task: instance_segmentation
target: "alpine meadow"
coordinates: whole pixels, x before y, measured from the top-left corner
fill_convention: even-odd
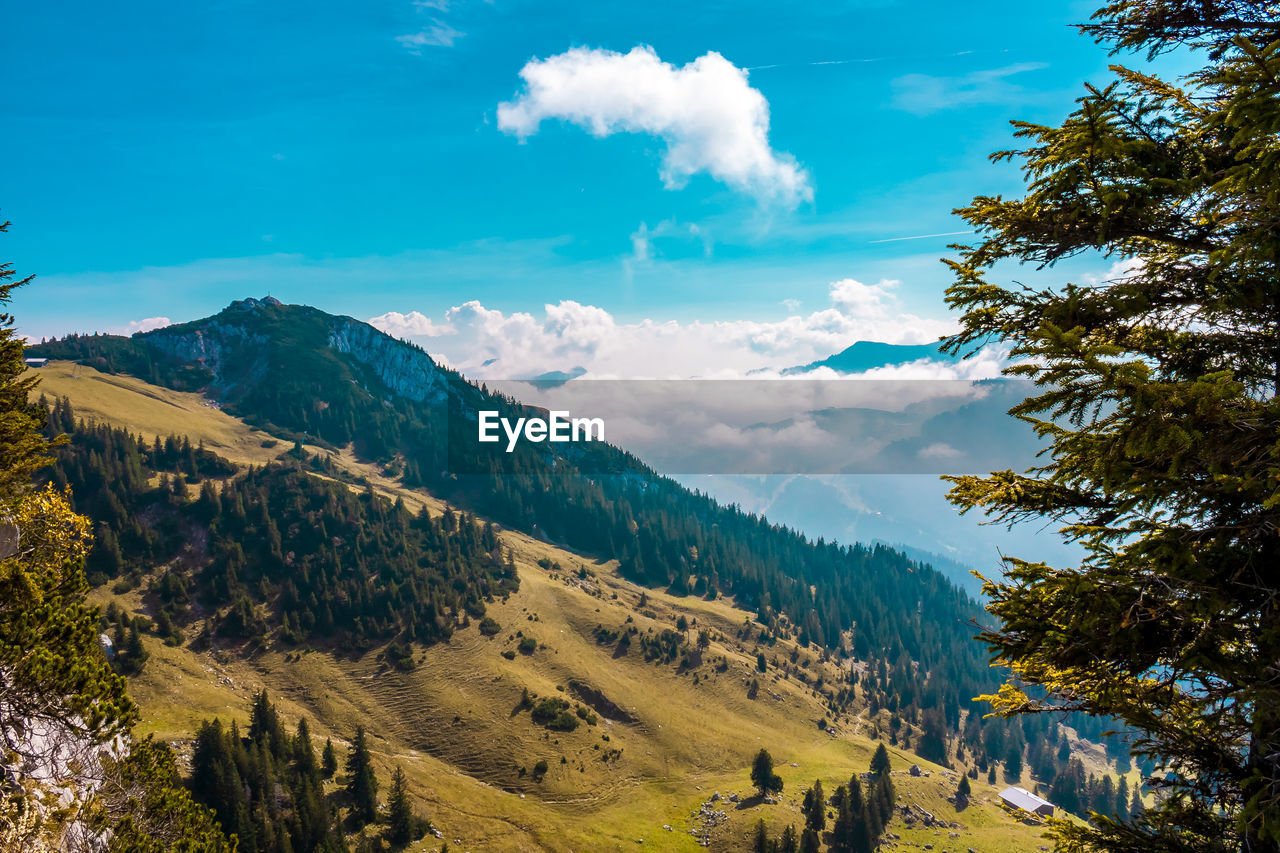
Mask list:
[[[1280,853],[1280,4],[1250,0],[1113,0],[1102,6],[925,0],[714,4],[302,3],[13,8],[4,59],[0,297],[0,853],[373,853],[377,851],[744,851],[756,853]]]

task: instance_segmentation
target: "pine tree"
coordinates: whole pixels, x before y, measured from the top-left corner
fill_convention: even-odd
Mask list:
[[[922,733],[917,743],[916,751],[919,756],[929,761],[945,766],[950,766],[947,755],[947,739],[945,725],[945,720],[941,708],[931,708],[924,712],[922,723]]]
[[[314,749],[311,739],[309,727],[305,718],[300,718],[297,727],[292,746],[293,758],[299,773],[305,776],[315,776],[318,771]]]
[[[1145,809],[1141,794],[1140,786],[1134,785],[1132,792],[1132,797],[1129,809],[1129,815],[1133,818],[1137,818],[1142,815]]]
[[[143,644],[140,633],[136,624],[130,626],[123,652],[122,670],[131,675],[135,675],[141,672],[148,655]]]
[[[803,803],[803,811],[806,817],[806,826],[820,832],[825,829],[826,821],[826,807],[825,794],[820,780],[815,780],[814,785],[806,792]]]
[[[870,772],[877,775],[886,774],[891,771],[891,762],[885,746],[882,742],[877,748],[870,763]]]
[[[788,824],[783,831],[773,846],[774,853],[798,853],[799,847],[799,840],[794,825]]]
[[[750,776],[752,783],[758,790],[761,797],[765,797],[772,793],[780,792],[783,788],[783,782],[780,776],[775,773],[773,759],[766,749],[762,748],[758,753],[754,760]]]
[[[962,331],[946,344],[954,353],[996,341],[1009,345],[1016,365],[1007,372],[1036,381],[1035,394],[1013,410],[1051,443],[1042,468],[952,478],[951,500],[963,509],[980,508],[1005,523],[1048,517],[1088,553],[1080,566],[1057,570],[1033,559],[1007,559],[1004,578],[987,582],[984,591],[1001,626],[982,637],[1015,678],[991,699],[998,714],[1037,713],[1051,706],[1117,719],[1135,734],[1134,749],[1157,768],[1160,801],[1134,820],[1097,819],[1093,827],[1062,824],[1053,830],[1064,848],[1276,851],[1280,845],[1280,587],[1271,568],[1280,562],[1280,466],[1276,462],[1280,436],[1280,171],[1274,152],[1275,129],[1280,122],[1280,20],[1274,4],[1251,0],[1111,0],[1082,29],[1115,51],[1183,51],[1200,66],[1177,83],[1116,66],[1106,87],[1087,87],[1075,111],[1059,126],[1014,123],[1024,148],[994,156],[1020,162],[1029,185],[1024,198],[979,197],[959,212],[982,236],[949,263],[956,277],[946,299],[962,313]],[[993,271],[1016,261],[1045,267],[1086,252],[1125,262],[1101,281],[1035,289],[992,282]]]
[[[30,400],[40,380],[36,375],[25,375],[24,342],[13,327],[14,316],[6,311],[0,313],[0,412],[3,416],[0,420],[0,495],[9,500],[30,490],[33,473],[51,461],[50,443],[41,432],[47,420],[45,407]],[[0,263],[0,308],[11,303],[14,290],[29,283],[35,276],[15,280],[16,272],[10,263]],[[0,233],[6,233],[10,222],[0,223]]]
[[[401,767],[397,765],[393,775],[388,801],[388,838],[392,843],[406,844],[413,839],[413,818],[412,807],[408,793],[405,775]]]
[[[762,817],[757,822],[753,833],[752,848],[752,853],[772,853],[766,825]]]
[[[1019,741],[1010,742],[1004,761],[1004,772],[1005,780],[1011,784],[1018,784],[1021,779],[1023,769],[1022,746]]]
[[[349,751],[345,769],[348,776],[346,791],[351,803],[351,813],[356,825],[363,825],[375,821],[377,817],[377,795],[378,785],[366,739],[364,727],[358,727]]]
[[[327,739],[322,752],[321,763],[321,771],[323,778],[328,779],[333,777],[337,769],[337,761],[336,754],[331,739]]]

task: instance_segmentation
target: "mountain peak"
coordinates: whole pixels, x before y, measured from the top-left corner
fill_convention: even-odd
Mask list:
[[[283,306],[283,302],[269,295],[261,299],[257,299],[250,297],[241,300],[237,300],[230,303],[226,310],[256,310],[266,306],[278,307]]]
[[[366,323],[348,316],[334,315],[309,306],[285,304],[273,296],[235,300],[217,315],[157,329],[138,336],[135,342],[202,373],[204,380],[198,383],[224,402],[255,400],[259,396],[280,396],[286,386],[301,395],[296,405],[322,408],[351,393],[384,399],[394,395],[419,402],[442,398],[446,377],[425,350],[395,339]]]

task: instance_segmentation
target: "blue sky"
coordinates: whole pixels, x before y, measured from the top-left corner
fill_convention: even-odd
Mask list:
[[[615,330],[645,322],[748,323],[757,335],[743,345],[767,359],[801,357],[760,344],[760,334],[787,335],[784,318],[843,308],[833,283],[898,281],[882,288],[876,323],[837,326],[805,344],[813,351],[858,336],[894,337],[886,327],[916,324],[902,339],[928,337],[945,318],[943,253],[950,238],[898,239],[963,229],[949,211],[979,192],[1017,192],[1017,174],[986,162],[986,154],[1009,143],[1009,118],[1057,121],[1087,80],[1104,81],[1108,56],[1067,25],[1087,18],[1092,3],[1048,2],[557,3],[372,0],[365,3],[255,3],[7,4],[0,107],[7,126],[0,138],[0,216],[14,221],[0,255],[39,280],[14,302],[22,329],[35,336],[94,329],[122,331],[147,318],[189,319],[213,313],[235,298],[267,294],[363,318],[394,316],[387,324],[462,363],[511,332],[512,317],[527,316],[544,331],[556,322],[542,307],[565,303],[606,313]],[[601,84],[598,72],[639,45],[653,49],[655,75],[674,75],[712,51],[768,104],[767,154],[803,176],[801,191],[785,198],[725,175],[723,158],[694,133],[692,166],[670,181],[668,146],[710,107],[733,109],[715,93],[659,107],[625,84]],[[599,62],[578,67],[579,109],[617,118],[608,135],[593,135],[553,100],[533,105],[521,69],[577,48]],[[522,128],[501,124],[498,105],[524,100],[535,116]],[[644,129],[674,121],[675,134]],[[569,347],[563,359],[588,358]]]

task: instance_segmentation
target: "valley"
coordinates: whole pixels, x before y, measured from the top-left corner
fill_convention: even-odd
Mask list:
[[[837,715],[814,685],[819,674],[828,685],[847,679],[849,665],[783,637],[760,646],[761,626],[727,597],[711,601],[638,586],[618,576],[618,562],[575,553],[506,528],[499,535],[519,571],[519,589],[485,610],[502,627],[494,636],[483,636],[474,620],[444,641],[415,649],[413,669],[405,672],[382,659],[383,645],[357,654],[316,643],[233,644],[219,639],[206,649],[191,640],[173,646],[146,636],[150,659],[129,686],[143,713],[141,731],[152,732],[185,754],[200,720],[215,717],[245,721],[253,693],[265,688],[290,726],[305,716],[316,739],[331,737],[340,750],[357,724],[368,728],[381,777],[389,777],[393,764],[403,766],[419,810],[439,829],[452,850],[651,850],[744,850],[760,817],[775,836],[787,824],[803,825],[798,801],[815,778],[829,791],[852,773],[865,771],[876,745],[873,726],[888,734],[889,710],[872,713],[862,698]],[[78,414],[153,437],[179,433],[239,465],[263,465],[288,450],[292,442],[247,425],[198,396],[55,361],[40,371],[43,394],[67,398]],[[999,786],[976,778],[971,803],[961,811],[951,801],[957,777],[909,752],[890,748],[899,807],[922,809],[956,828],[908,825],[900,811],[889,825],[889,849],[1034,851],[1041,830],[1009,817],[996,803]],[[674,629],[683,617],[689,638],[709,632],[699,667],[645,660],[636,643],[625,655],[598,641],[598,630],[634,626],[642,636]],[[595,698],[597,725],[556,733],[532,724],[528,713],[515,710],[525,689],[539,697]],[[331,453],[346,478],[366,480],[378,493],[439,515],[446,504],[346,452]],[[714,794],[750,799],[749,761],[762,746],[772,752],[785,785],[778,803],[708,808],[710,822],[699,812]],[[96,588],[93,600],[146,614],[156,567],[126,593]],[[539,645],[530,655],[515,650],[521,637],[534,637]],[[541,759],[550,767],[540,782],[527,773]],[[633,720],[611,720],[599,710],[615,706]],[[772,660],[765,675],[757,671],[757,647]],[[440,842],[430,835],[413,849],[435,850]],[[185,629],[189,638],[202,633],[198,619]],[[916,777],[905,772],[914,763],[928,774]],[[752,679],[760,681],[756,698],[747,698]],[[331,451],[307,444],[308,453]]]

